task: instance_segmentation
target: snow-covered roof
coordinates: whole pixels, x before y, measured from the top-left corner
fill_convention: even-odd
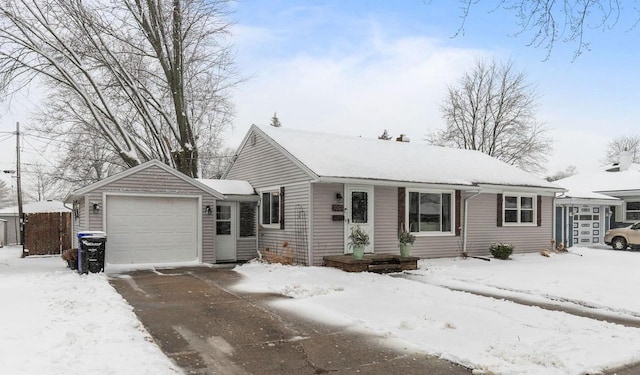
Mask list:
[[[607,192],[634,191],[640,191],[640,164],[632,164],[627,170],[621,171],[617,171],[611,166],[605,166],[593,171],[580,173],[563,179],[557,180],[555,183],[571,191],[588,191],[607,194]],[[613,169],[615,171],[608,171]]]
[[[68,212],[72,211],[69,208],[65,207],[63,202],[55,200],[50,200],[44,201],[23,204],[23,212],[27,214],[36,213],[59,212]],[[19,207],[15,206],[2,209],[0,209],[0,215],[18,215],[18,208]]]
[[[70,202],[75,199],[99,188],[149,168],[153,167],[157,167],[178,178],[212,195],[216,198],[223,199],[223,195],[219,192],[203,184],[196,179],[194,179],[185,175],[157,160],[151,160],[144,163],[128,169],[115,175],[113,175],[102,180],[79,189],[68,194],[64,199],[65,202]]]
[[[353,178],[390,181],[474,186],[483,184],[534,187],[561,190],[558,186],[532,174],[477,151],[448,148],[423,144],[391,141],[350,136],[303,131],[271,127],[257,127],[253,127],[265,134],[304,166],[318,177],[339,178]]]
[[[215,190],[224,195],[254,195],[255,193],[254,188],[247,181],[241,180],[230,180],[208,179],[198,179],[196,180],[214,190]]]

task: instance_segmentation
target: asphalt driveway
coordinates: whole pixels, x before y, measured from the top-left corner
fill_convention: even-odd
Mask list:
[[[136,314],[162,350],[189,374],[325,374],[388,374],[392,373],[413,374],[469,374],[470,370],[447,361],[408,349],[392,349],[381,344],[384,338],[352,332],[345,328],[322,325],[301,317],[271,308],[267,303],[277,298],[287,298],[279,295],[240,293],[228,289],[242,277],[229,268],[195,267],[154,271],[139,271],[110,278],[110,282],[133,307]]]

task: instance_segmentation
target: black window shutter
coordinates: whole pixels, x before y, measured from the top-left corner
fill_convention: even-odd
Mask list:
[[[406,189],[403,187],[398,187],[398,234],[403,230],[408,231],[407,225],[405,223],[405,215],[406,217],[405,205]]]
[[[285,229],[285,188],[283,185],[280,189],[280,229]]]
[[[503,225],[503,195],[501,194],[497,194],[497,227],[502,227]]]
[[[454,222],[455,228],[455,236],[460,236],[462,228],[461,227],[461,191],[459,190],[455,190],[455,224]]]
[[[537,197],[537,226],[541,226],[542,224],[542,198],[539,194]]]

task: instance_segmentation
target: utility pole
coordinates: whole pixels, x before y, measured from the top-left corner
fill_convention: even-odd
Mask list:
[[[24,232],[25,222],[24,217],[22,197],[21,184],[21,180],[20,145],[20,133],[19,122],[16,122],[16,156],[17,164],[16,173],[17,191],[18,209],[18,213],[20,232],[20,237],[19,241],[23,248],[23,252],[22,256],[24,257],[29,254],[25,253],[24,242]]]

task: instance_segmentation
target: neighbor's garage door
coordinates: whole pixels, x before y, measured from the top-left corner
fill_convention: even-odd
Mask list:
[[[106,209],[107,249],[106,262],[113,264],[149,263],[168,263],[198,260],[198,198],[126,196],[108,196],[106,202]]]

